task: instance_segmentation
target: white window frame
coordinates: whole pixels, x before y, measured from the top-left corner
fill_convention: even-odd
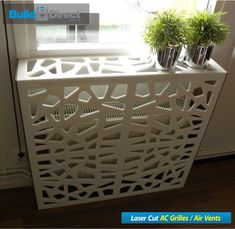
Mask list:
[[[144,53],[145,55],[148,50],[146,44],[138,45],[138,46],[131,44],[90,44],[92,43],[87,44],[85,43],[80,46],[76,46],[75,48],[74,44],[65,44],[64,48],[62,44],[57,45],[55,44],[50,44],[47,49],[43,48],[38,50],[36,42],[36,29],[35,25],[31,24],[25,24],[21,25],[17,24],[18,25],[13,25],[14,29],[14,34],[15,38],[17,58],[22,58],[46,57],[53,56],[76,56],[109,55],[124,55],[136,53],[137,49],[139,54]],[[214,11],[216,4],[217,0],[208,0],[207,10]],[[23,0],[23,2],[30,2],[27,0]],[[44,47],[47,45],[43,45]]]

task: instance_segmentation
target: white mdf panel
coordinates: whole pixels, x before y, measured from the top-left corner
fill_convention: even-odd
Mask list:
[[[212,60],[207,70],[194,70],[189,68],[184,64],[179,64],[175,72],[163,72],[154,70],[152,58],[126,57],[80,57],[63,59],[58,58],[52,59],[20,60],[18,68],[17,81],[30,161],[38,205],[40,209],[76,204],[153,192],[183,187],[198,149],[227,73]]]

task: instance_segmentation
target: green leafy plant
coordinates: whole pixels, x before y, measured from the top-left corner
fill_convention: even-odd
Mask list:
[[[144,40],[152,49],[153,50],[157,50],[162,49],[169,45],[174,46],[180,46],[184,43],[185,27],[186,24],[185,21],[180,14],[175,11],[170,10],[168,11],[164,11],[157,14],[152,17],[148,22],[145,29],[144,36]]]
[[[187,43],[190,45],[195,44],[202,45],[219,44],[223,43],[225,39],[228,32],[228,26],[219,20],[221,19],[221,16],[225,14],[222,12],[210,13],[206,11],[202,12],[198,12],[192,17],[188,19],[187,20],[187,27],[186,31],[187,31],[185,35]]]

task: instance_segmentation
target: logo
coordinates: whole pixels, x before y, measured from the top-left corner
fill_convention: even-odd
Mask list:
[[[37,8],[36,6],[37,21],[46,21],[50,20],[59,19],[70,21],[68,20],[75,21],[73,20],[79,21],[80,19],[80,13],[79,11],[71,12],[68,10],[64,12],[63,12],[59,9],[51,9],[47,6],[38,6]]]
[[[89,24],[89,16],[90,18],[89,9],[89,4],[51,4],[45,3],[47,4],[17,3],[11,4],[6,2],[6,22],[12,24],[20,24],[24,23],[29,24],[69,24],[85,25]]]
[[[36,6],[37,12],[37,19],[41,21],[48,21],[48,8],[44,6],[38,6],[37,8]]]
[[[30,10],[19,11],[15,10],[10,10],[8,11],[9,19],[31,19],[35,20],[36,18],[36,14],[35,10],[30,11]]]

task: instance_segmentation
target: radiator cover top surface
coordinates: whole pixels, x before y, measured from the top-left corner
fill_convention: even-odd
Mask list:
[[[20,60],[18,67],[17,81],[30,162],[38,205],[40,209],[114,198],[165,190],[182,187],[185,182],[205,131],[227,73],[212,60],[208,69],[200,70],[191,69],[183,64],[179,64],[175,72],[163,72],[155,70],[151,58],[129,57],[79,57],[79,58]]]

